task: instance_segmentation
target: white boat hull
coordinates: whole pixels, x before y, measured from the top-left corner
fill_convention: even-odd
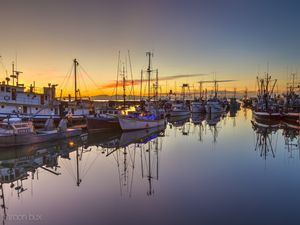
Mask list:
[[[166,125],[166,121],[165,119],[151,120],[146,120],[135,118],[128,118],[124,116],[119,116],[118,118],[122,130],[126,131],[129,130],[133,130],[148,129],[153,127],[157,127]]]

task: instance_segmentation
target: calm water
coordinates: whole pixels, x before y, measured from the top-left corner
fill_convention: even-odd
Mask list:
[[[241,109],[235,117],[231,116],[208,118],[198,115],[170,123],[164,131],[157,130],[132,132],[123,134],[107,134],[89,136],[87,142],[82,144],[81,140],[72,140],[60,143],[49,143],[45,146],[34,146],[20,150],[4,150],[0,153],[1,163],[1,173],[5,181],[2,186],[5,205],[1,212],[2,216],[6,212],[5,224],[165,224],[298,224],[300,203],[300,160],[298,144],[299,136],[295,130],[279,128],[276,124],[269,127],[251,124],[252,112]]]

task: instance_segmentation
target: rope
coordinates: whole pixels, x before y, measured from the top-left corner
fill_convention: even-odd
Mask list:
[[[92,78],[93,77],[90,77],[88,73],[86,71],[80,63],[79,68],[81,68],[83,71],[87,76],[90,80],[91,82],[92,80],[92,82],[98,90],[98,88],[99,88],[97,84]]]
[[[69,70],[63,80],[62,84],[60,85],[63,90],[65,86],[68,82],[70,78],[72,70],[73,70],[73,64],[72,64]],[[66,84],[65,82],[66,80]]]

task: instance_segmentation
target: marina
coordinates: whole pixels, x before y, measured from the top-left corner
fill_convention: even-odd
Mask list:
[[[235,80],[199,80],[199,91],[184,82],[181,86],[181,92],[177,93],[171,90],[165,95],[159,94],[159,76],[158,69],[153,69],[152,61],[154,54],[146,51],[147,66],[141,71],[140,94],[133,100],[129,100],[125,66],[119,71],[115,88],[115,100],[105,100],[99,101],[79,96],[80,91],[77,78],[79,64],[78,60],[74,59],[69,77],[73,74],[75,87],[73,99],[69,94],[68,100],[56,96],[56,85],[49,84],[41,95],[35,92],[35,87],[31,85],[29,90],[19,83],[19,72],[13,70],[13,85],[3,82],[1,88],[3,93],[0,129],[0,184],[2,200],[2,224],[14,224],[17,213],[34,218],[39,224],[53,224],[63,222],[68,224],[81,223],[98,224],[100,215],[103,224],[118,224],[122,222],[122,217],[127,217],[127,223],[140,224],[160,223],[158,219],[170,224],[192,223],[201,217],[201,223],[208,224],[239,223],[252,219],[252,213],[256,214],[256,218],[262,218],[262,224],[283,221],[291,210],[281,206],[282,200],[298,206],[298,199],[290,197],[297,195],[297,188],[300,184],[296,171],[300,164],[300,147],[299,84],[292,73],[292,82],[287,83],[286,91],[281,93],[275,90],[277,81],[268,72],[261,78],[257,77],[257,90],[255,95],[248,97],[247,88],[243,97],[235,89],[230,94],[220,89],[223,83],[235,82]],[[144,218],[147,213],[160,215],[144,222]],[[92,208],[86,217],[80,213],[87,207]],[[61,198],[68,199],[71,202],[57,205]],[[283,188],[288,195],[283,199],[274,195],[280,196]],[[112,209],[121,217],[111,217]],[[120,87],[122,100],[118,99],[117,91]],[[216,210],[221,211],[216,218],[212,216]],[[55,184],[55,188],[50,188],[47,184]],[[135,85],[131,80],[131,92]],[[290,215],[296,221],[297,215]],[[265,200],[270,198],[272,192],[272,201]],[[239,216],[233,216],[237,211]]]
[[[0,10],[0,180],[0,223],[4,225],[192,225],[299,225],[300,189],[300,45],[300,3],[292,0],[281,1],[199,0],[161,0],[91,1],[67,0],[51,1],[28,0],[24,1],[1,1]]]
[[[3,222],[8,225],[14,222],[11,215],[20,212],[25,215],[35,212],[35,216],[42,215],[41,224],[53,224],[62,221],[69,224],[84,221],[90,224],[97,224],[100,216],[101,223],[118,224],[126,217],[128,222],[149,224],[158,223],[162,220],[167,223],[178,224],[195,221],[200,216],[202,222],[207,223],[221,224],[225,221],[236,224],[252,218],[253,213],[260,215],[259,223],[285,221],[287,217],[297,219],[297,214],[286,208],[284,203],[294,204],[296,209],[298,204],[297,191],[300,186],[297,171],[300,167],[299,130],[281,121],[276,124],[265,124],[257,122],[249,109],[241,109],[233,118],[229,114],[203,118],[202,114],[194,114],[181,122],[171,121],[164,127],[139,131],[94,133],[90,135],[82,135],[55,142],[18,147],[13,150],[1,150],[0,157],[1,189],[4,197],[2,210]],[[60,198],[69,199],[73,204],[57,204]],[[144,216],[149,213],[157,215],[144,222]],[[90,208],[88,215],[84,216],[80,213],[88,207]],[[220,211],[218,218],[212,216],[216,210]],[[110,215],[112,206],[114,212],[118,217]],[[55,183],[55,188],[48,185]],[[239,216],[231,216],[237,212]],[[272,197],[272,202],[267,200]]]

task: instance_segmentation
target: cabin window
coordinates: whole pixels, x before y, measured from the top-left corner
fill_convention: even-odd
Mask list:
[[[4,86],[1,86],[0,90],[2,91],[0,92],[4,92],[5,90]]]
[[[23,106],[23,113],[27,113],[27,106]]]
[[[6,92],[10,92],[10,90],[11,92],[10,87],[6,87]]]
[[[16,100],[16,95],[17,97],[16,93],[16,89],[13,88],[12,91],[12,100]]]
[[[58,109],[56,107],[55,109],[55,113],[57,116],[58,112]]]

